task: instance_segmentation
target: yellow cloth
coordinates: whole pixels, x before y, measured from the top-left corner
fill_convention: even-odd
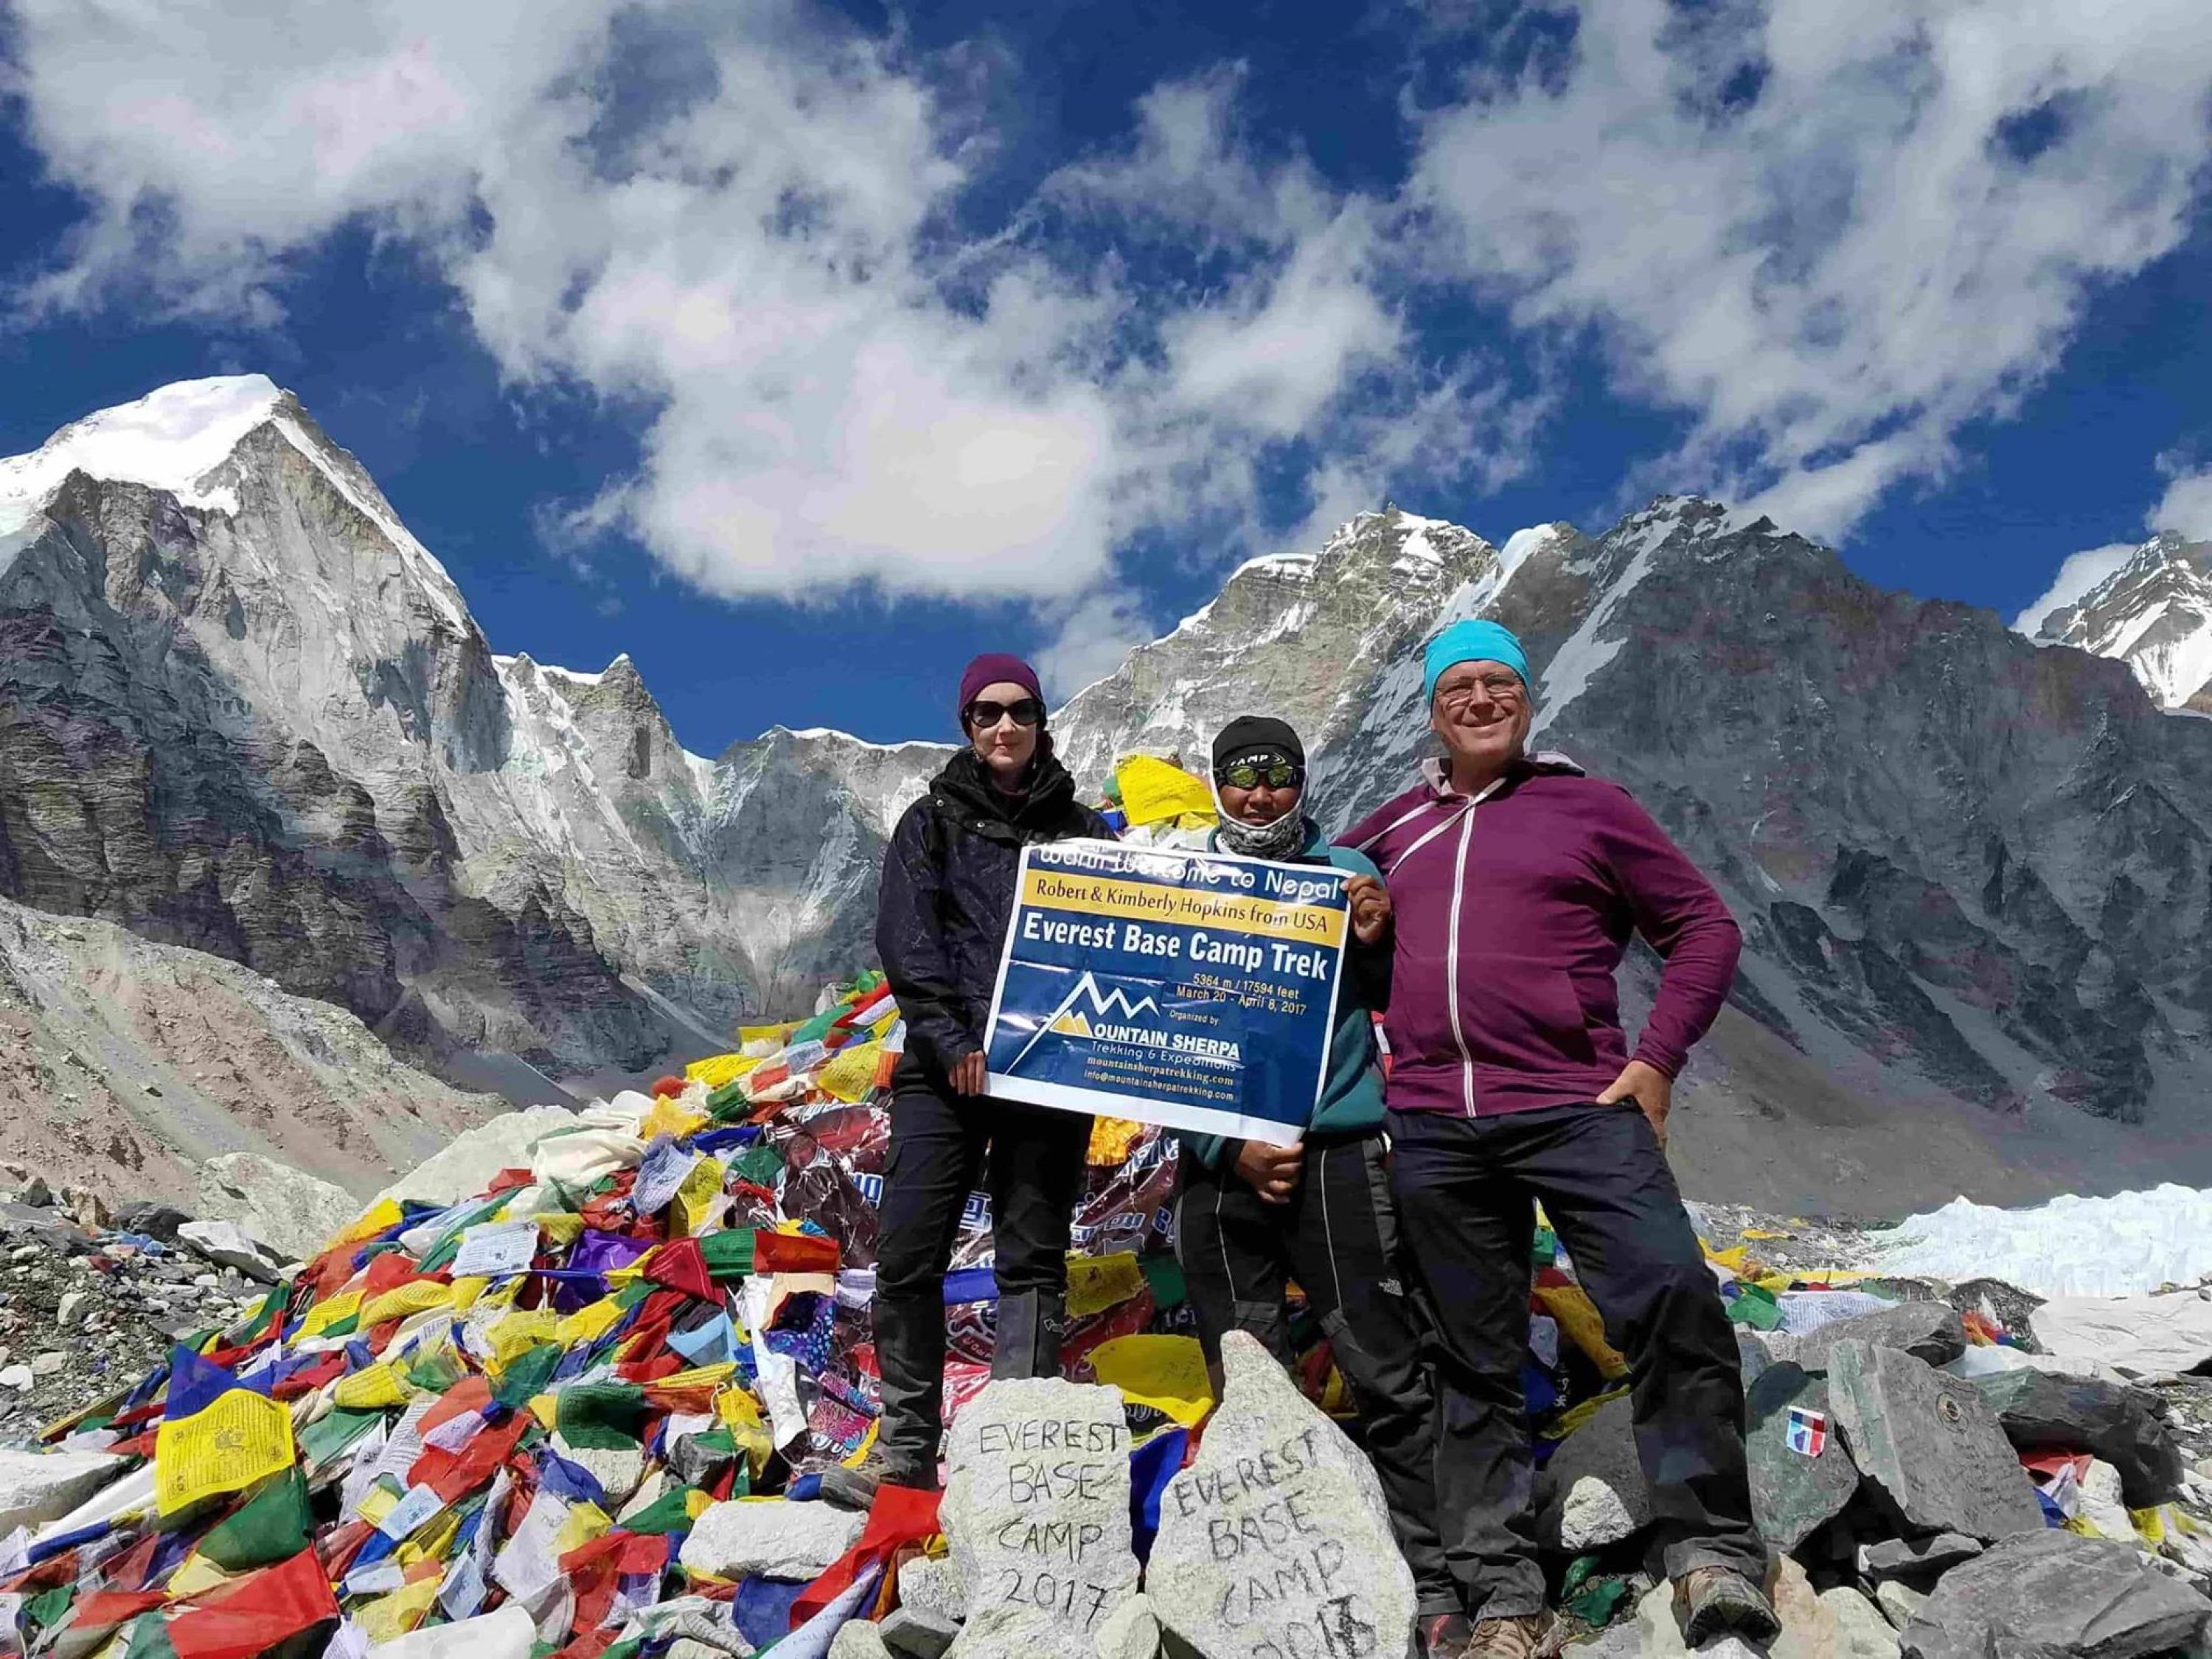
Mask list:
[[[1215,807],[1210,790],[1205,781],[1176,766],[1147,755],[1129,756],[1117,766],[1115,775],[1124,812],[1131,825],[1141,826],[1171,818],[1215,821]]]
[[[1127,1160],[1147,1131],[1147,1126],[1125,1119],[1102,1116],[1094,1118],[1085,1161],[1091,1167],[1113,1168]]]
[[[882,1049],[879,1043],[870,1041],[851,1043],[834,1055],[821,1070],[816,1079],[817,1086],[835,1098],[848,1104],[859,1103],[872,1091]]]
[[[1595,1364],[1603,1378],[1610,1382],[1626,1375],[1628,1368],[1624,1357],[1607,1342],[1599,1311],[1579,1285],[1537,1286],[1535,1295],[1567,1337]]]
[[[681,1140],[696,1133],[709,1121],[706,1115],[684,1108],[674,1097],[659,1097],[638,1127],[639,1137],[649,1141],[662,1133]]]
[[[702,1157],[679,1186],[672,1207],[683,1225],[679,1237],[695,1237],[707,1231],[722,1211],[725,1169],[720,1162],[710,1157]]]
[[[363,1300],[363,1292],[356,1290],[341,1293],[313,1305],[305,1316],[299,1335],[302,1339],[318,1335],[332,1325],[358,1312]]]
[[[551,1340],[566,1349],[595,1340],[617,1322],[624,1310],[611,1295],[587,1304],[561,1319],[551,1334]]]
[[[418,1626],[434,1604],[442,1580],[438,1574],[428,1574],[419,1583],[412,1583],[356,1608],[350,1615],[354,1623],[360,1626],[372,1647],[397,1639]]]
[[[550,1310],[541,1309],[507,1313],[491,1325],[484,1334],[492,1346],[493,1364],[503,1371],[520,1354],[539,1344],[556,1340],[561,1318]]]
[[[1152,1334],[1138,1334],[1111,1339],[1091,1352],[1091,1366],[1099,1382],[1120,1387],[1126,1400],[1157,1409],[1186,1428],[1196,1425],[1212,1407],[1213,1397],[1200,1342],[1195,1338]]]
[[[1071,1318],[1083,1318],[1131,1299],[1147,1287],[1134,1253],[1121,1252],[1097,1257],[1070,1256],[1067,1261],[1066,1315]]]
[[[330,1238],[323,1248],[326,1249],[343,1244],[357,1243],[385,1231],[404,1219],[404,1212],[396,1200],[387,1197],[378,1200],[358,1218]]]
[[[404,1318],[421,1312],[448,1306],[453,1299],[453,1285],[428,1280],[408,1283],[380,1296],[362,1308],[360,1322],[365,1330],[394,1318]]]
[[[380,1363],[338,1379],[332,1390],[333,1403],[345,1409],[373,1409],[403,1404],[410,1398],[412,1388],[390,1364]]]
[[[191,1416],[161,1423],[156,1435],[155,1465],[156,1502],[160,1513],[167,1516],[213,1494],[239,1491],[293,1465],[296,1454],[289,1409],[285,1406],[246,1389],[230,1389]]]
[[[719,1089],[758,1064],[758,1057],[736,1054],[726,1054],[693,1062],[685,1068],[686,1080],[700,1082],[711,1091]]]

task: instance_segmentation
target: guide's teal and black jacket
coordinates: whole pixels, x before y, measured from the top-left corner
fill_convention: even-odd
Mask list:
[[[1309,1133],[1352,1134],[1381,1127],[1385,1104],[1380,1053],[1372,1016],[1388,1007],[1393,949],[1388,938],[1373,946],[1363,946],[1347,935],[1346,961],[1340,988],[1326,1082],[1307,1127]],[[1285,861],[1328,865],[1349,873],[1380,877],[1376,866],[1362,853],[1331,845],[1311,820],[1306,820],[1307,843],[1297,857]],[[1222,1137],[1178,1133],[1186,1154],[1214,1169],[1234,1158],[1238,1143]],[[1219,850],[1218,832],[1209,842],[1210,850]]]

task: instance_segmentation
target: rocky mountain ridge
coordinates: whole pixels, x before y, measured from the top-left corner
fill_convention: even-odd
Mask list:
[[[1358,515],[1318,550],[1250,561],[1211,603],[1054,714],[1060,750],[1089,788],[1132,747],[1199,753],[1222,720],[1261,707],[1291,718],[1308,738],[1317,812],[1339,827],[1401,787],[1431,745],[1419,699],[1418,644],[1443,620],[1492,614],[1521,632],[1539,672],[1541,738],[1633,789],[1721,884],[1750,942],[1735,1002],[1684,1082],[1683,1160],[1714,1188],[1778,1205],[2024,1195],[2203,1164],[2212,1133],[2195,1097],[2212,1006],[2212,727],[2160,714],[2119,661],[2029,642],[1987,612],[1874,590],[1815,544],[1703,501],[1663,499],[1596,537],[1550,524],[1494,544],[1460,527],[1393,510]],[[293,990],[335,1000],[449,1070],[489,1053],[560,1073],[635,1070],[712,1044],[745,1012],[787,1009],[866,957],[884,839],[946,750],[776,727],[710,760],[684,750],[628,658],[587,674],[493,653],[442,568],[294,399],[252,378],[171,388],[99,420],[184,431],[185,461],[70,464],[71,434],[0,469],[0,893],[243,961]],[[1626,971],[1631,1012],[1656,969],[1644,957]]]

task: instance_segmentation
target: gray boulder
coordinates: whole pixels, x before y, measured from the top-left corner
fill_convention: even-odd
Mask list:
[[[851,1549],[865,1527],[866,1517],[823,1504],[810,1502],[732,1500],[713,1504],[699,1516],[678,1554],[682,1566],[732,1580],[753,1576],[789,1579],[812,1579]]]
[[[863,1618],[853,1618],[840,1626],[830,1644],[828,1659],[888,1659],[889,1650],[884,1635],[878,1624]]]
[[[1793,1552],[1804,1539],[1842,1511],[1858,1489],[1860,1474],[1832,1420],[1820,1453],[1811,1456],[1791,1448],[1789,1438],[1791,1410],[1797,1407],[1832,1419],[1827,1383],[1787,1361],[1773,1364],[1747,1385],[1746,1448],[1754,1516],[1763,1537],[1778,1552]]]
[[[1126,1601],[1109,1616],[1097,1638],[1099,1659],[1154,1659],[1162,1648],[1162,1625],[1147,1595],[1141,1592]]]
[[[1860,1577],[1877,1585],[1898,1578],[1911,1583],[1926,1583],[1949,1568],[1980,1554],[1984,1547],[1979,1540],[1955,1533],[1944,1533],[1924,1538],[1887,1540],[1859,1546],[1856,1556]]]
[[[249,1153],[226,1153],[209,1159],[194,1169],[195,1212],[201,1219],[234,1220],[290,1260],[308,1261],[334,1235],[362,1213],[364,1203],[343,1188],[287,1164]]]
[[[1168,1632],[1206,1656],[1341,1655],[1395,1659],[1407,1650],[1414,1626],[1415,1596],[1412,1573],[1395,1547],[1381,1487],[1372,1468],[1338,1427],[1307,1400],[1264,1346],[1248,1334],[1233,1331],[1223,1341],[1224,1395],[1194,1462],[1169,1481],[1146,1581],[1149,1600]]]
[[[1048,1378],[994,1381],[958,1415],[948,1439],[948,1478],[940,1514],[952,1561],[969,1593],[965,1621],[952,1650],[957,1659],[1096,1659],[1097,1637],[1110,1613],[1137,1592],[1139,1569],[1132,1547],[1128,1430],[1120,1389]]]
[[[40,1453],[0,1449],[0,1535],[21,1527],[36,1528],[65,1516],[124,1472],[129,1460],[104,1453],[57,1450]]]
[[[1908,1302],[1889,1309],[1838,1321],[1798,1338],[1767,1339],[1773,1359],[1793,1361],[1808,1372],[1826,1372],[1831,1354],[1839,1342],[1851,1340],[1905,1351],[1934,1367],[1948,1364],[1963,1353],[1968,1343],[1959,1313],[1944,1303]]]
[[[1651,1521],[1654,1514],[1633,1436],[1632,1401],[1625,1396],[1607,1402],[1557,1447],[1540,1475],[1537,1490],[1538,1535],[1546,1546],[1572,1555],[1601,1548],[1632,1536]]]
[[[2056,1449],[2088,1451],[2119,1470],[2129,1507],[2143,1509],[2179,1497],[2184,1468],[2181,1453],[2164,1418],[2154,1407],[2154,1397],[2138,1390],[2088,1378],[2057,1376],[2034,1370],[2020,1370],[1972,1378],[1974,1387],[1995,1409],[2002,1429],[2014,1445],[2023,1449]]]
[[[2091,1659],[2129,1659],[2200,1645],[2212,1632],[2212,1601],[2148,1567],[2126,1546],[2050,1529],[2003,1540],[1977,1559],[1947,1573],[1900,1632],[1902,1651],[1915,1659],[2060,1659],[2062,1656],[2089,1656]]]
[[[292,1259],[270,1247],[239,1224],[229,1220],[198,1220],[184,1223],[178,1230],[179,1243],[215,1265],[232,1267],[246,1275],[265,1283],[277,1283],[292,1263]]]
[[[2039,1501],[1990,1407],[1971,1385],[1942,1374],[1906,1352],[1846,1339],[1828,1356],[1830,1398],[1855,1464],[1910,1533],[1960,1532],[1984,1540],[2043,1529],[2045,1523]]]

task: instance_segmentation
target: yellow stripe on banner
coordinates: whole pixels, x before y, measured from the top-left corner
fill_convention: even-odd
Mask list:
[[[1230,928],[1243,934],[1292,940],[1332,947],[1342,944],[1346,915],[1340,909],[1270,901],[1240,893],[1214,893],[1054,871],[1031,870],[1024,879],[1021,902],[1036,908],[1144,920],[1178,926],[1211,926]]]

